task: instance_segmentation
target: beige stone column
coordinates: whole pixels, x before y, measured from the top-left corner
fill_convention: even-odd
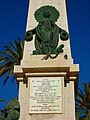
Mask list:
[[[34,44],[34,37],[33,40],[30,42],[25,42],[23,57],[23,58],[20,65],[14,67],[14,73],[18,81],[19,85],[19,92],[20,110],[20,120],[75,120],[75,96],[77,93],[78,80],[79,66],[78,64],[74,64],[71,55],[70,40],[64,41],[59,40],[59,44],[57,45],[64,44],[64,52],[56,57],[58,58],[52,59],[42,60],[42,58],[46,55],[32,55],[32,51],[35,49]],[[37,80],[38,78],[42,78],[43,79],[44,77],[49,78],[55,78],[59,77],[60,79],[63,78],[62,87],[62,112],[60,113],[38,113],[31,114],[29,113],[30,107],[30,82],[31,78],[35,78]],[[68,31],[67,15],[66,10],[66,5],[65,0],[38,0],[40,1],[34,0],[30,0],[29,5],[28,18],[27,22],[27,26],[26,31],[31,29],[35,27],[37,24],[36,20],[34,18],[34,12],[39,8],[42,6],[49,5],[54,6],[60,13],[60,17],[57,22],[56,24],[67,31]],[[65,55],[67,55],[68,56],[66,60]]]

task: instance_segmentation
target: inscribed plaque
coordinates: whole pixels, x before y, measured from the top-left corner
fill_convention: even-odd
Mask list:
[[[63,78],[59,77],[39,77],[41,78],[37,77],[38,78],[33,77],[35,78],[30,78],[30,91],[29,106],[29,113],[62,113],[62,87],[63,89],[62,85],[63,86],[62,82],[63,84]]]

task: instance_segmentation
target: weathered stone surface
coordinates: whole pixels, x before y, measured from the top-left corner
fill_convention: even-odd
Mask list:
[[[17,79],[19,83],[19,92],[20,110],[20,120],[75,120],[75,94],[77,94],[78,77],[79,69],[79,65],[77,64],[73,64],[73,60],[71,56],[70,41],[71,40],[63,41],[59,40],[58,46],[62,44],[64,45],[64,49],[63,53],[59,54],[57,58],[53,59],[42,60],[42,58],[46,55],[32,55],[33,50],[35,50],[34,43],[35,36],[34,38],[33,36],[33,41],[29,42],[25,41],[24,51],[23,58],[21,62],[20,66],[15,66],[14,68],[14,72]],[[52,77],[50,78],[58,77],[63,78],[62,89],[62,113],[52,113],[48,114],[44,113],[40,114],[33,114],[29,113],[30,87],[30,81],[34,76],[35,78],[36,79],[46,77]],[[60,20],[59,18],[56,24],[67,31],[68,31],[67,16],[66,9],[66,5],[65,0],[38,0],[40,1],[34,0],[30,0],[29,5],[29,10],[28,15],[27,26],[26,31],[27,31],[37,26],[37,22],[35,20],[33,15],[36,10],[42,6],[49,5],[54,6],[60,13]]]

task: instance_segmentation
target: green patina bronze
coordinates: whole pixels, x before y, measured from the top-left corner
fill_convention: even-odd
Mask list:
[[[35,14],[34,14],[36,21],[37,19],[38,24],[34,29],[30,30],[25,33],[25,40],[27,41],[31,41],[33,38],[34,33],[35,35],[35,46],[36,50],[33,51],[33,54],[36,55],[42,54],[46,54],[46,56],[42,59],[48,59],[49,57],[53,59],[57,57],[59,53],[63,53],[63,50],[64,46],[62,43],[58,48],[57,45],[58,47],[59,37],[59,33],[60,35],[60,39],[63,40],[68,40],[69,37],[67,32],[56,25],[55,23],[59,17],[60,15],[58,11],[57,12],[56,8],[48,5],[46,6],[44,6],[36,10]],[[54,56],[50,55],[52,54],[56,54]]]

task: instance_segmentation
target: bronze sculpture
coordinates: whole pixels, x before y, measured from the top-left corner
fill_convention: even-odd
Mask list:
[[[37,22],[39,22],[37,26],[33,29],[26,32],[25,35],[25,40],[27,41],[31,41],[33,38],[34,33],[35,35],[35,46],[36,50],[33,51],[34,56],[35,55],[44,54],[48,55],[44,58],[47,59],[48,57],[52,58],[52,59],[57,57],[59,53],[63,53],[63,49],[64,45],[62,43],[58,48],[59,35],[60,33],[60,39],[63,40],[68,40],[69,37],[67,32],[56,25],[55,23],[59,17],[60,16],[58,10],[57,12],[56,8],[48,5],[46,6],[44,6],[40,8],[37,10],[36,11],[34,15],[35,15],[35,20],[36,18]],[[51,54],[55,54],[54,58],[52,55],[51,57]]]

